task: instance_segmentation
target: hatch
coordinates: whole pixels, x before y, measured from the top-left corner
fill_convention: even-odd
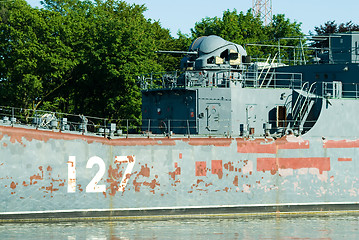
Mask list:
[[[220,104],[218,103],[208,103],[206,109],[206,114],[207,124],[206,129],[207,127],[208,131],[218,131],[219,129],[220,124],[219,122],[220,118],[220,114],[219,112],[220,108]]]

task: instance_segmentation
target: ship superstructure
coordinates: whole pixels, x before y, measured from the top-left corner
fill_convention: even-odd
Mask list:
[[[184,73],[166,74],[157,79],[152,75],[147,75],[142,77],[141,85],[143,90],[143,130],[153,133],[221,135],[252,137],[272,136],[277,137],[287,133],[294,133],[297,137],[311,130],[319,118],[321,113],[330,111],[327,105],[332,101],[350,100],[355,102],[358,94],[358,43],[359,33],[332,35],[329,39],[331,47],[327,52],[320,53],[321,59],[315,64],[308,65],[286,66],[282,64],[271,64],[251,63],[249,57],[243,47],[226,41],[216,36],[203,37],[194,41],[189,49],[189,54],[182,59],[181,66]],[[321,132],[315,129],[317,136],[328,134],[328,130]],[[358,132],[353,133],[349,136],[355,136]]]

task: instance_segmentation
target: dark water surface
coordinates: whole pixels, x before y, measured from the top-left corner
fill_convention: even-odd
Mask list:
[[[128,221],[72,222],[50,223],[12,223],[0,224],[0,239],[55,239],[78,240],[82,239],[91,240],[102,240],[109,239],[113,240],[142,239],[267,239],[275,239],[294,240],[303,239],[307,240],[318,239],[324,240],[335,239],[359,239],[359,214],[336,214],[334,215],[312,215],[269,217],[247,217],[229,218],[193,219],[180,219],[149,221]]]

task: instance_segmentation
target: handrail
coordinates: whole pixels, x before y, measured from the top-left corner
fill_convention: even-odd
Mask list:
[[[163,124],[163,128],[159,123],[162,121],[158,119],[144,119],[140,120],[122,119],[116,119],[110,120],[103,118],[99,118],[73,114],[57,113],[51,116],[51,121],[44,125],[39,122],[35,121],[26,122],[24,114],[27,111],[33,111],[30,109],[26,109],[10,107],[0,106],[0,120],[0,126],[17,126],[42,130],[61,131],[74,134],[90,135],[93,134],[107,138],[120,137],[128,137],[134,135],[148,136],[152,135],[159,136],[171,136],[172,134],[183,135],[187,135],[188,137],[198,135],[197,120],[190,120],[186,119],[180,120],[166,119],[162,120]],[[221,125],[222,131],[218,132],[214,130],[205,135],[222,136],[241,136],[240,133],[232,133],[232,122],[228,119],[218,119],[219,124]],[[274,135],[281,134],[283,128],[274,125],[269,129],[275,131]],[[69,121],[64,121],[64,118],[70,116],[77,117],[77,122],[72,119]],[[266,129],[262,131],[256,132],[256,136],[264,136]],[[43,111],[39,110],[35,112],[40,112],[44,114],[54,114],[53,112]],[[34,120],[39,119],[39,116],[33,116],[29,117],[29,120]],[[11,119],[16,119],[15,121],[11,120],[8,116],[11,116]],[[94,123],[94,119],[100,120]],[[86,122],[82,120],[86,118]],[[247,132],[247,136],[251,133]]]
[[[262,68],[260,74],[258,76],[257,81],[258,81],[263,73],[265,68]],[[270,55],[269,55],[265,63],[266,66],[268,64],[270,59]]]
[[[264,82],[258,87],[256,83],[258,80],[258,70],[245,69],[227,69],[192,71],[183,72],[180,76],[178,72],[170,73],[163,73],[143,75],[139,78],[141,90],[171,89],[176,88],[209,87],[230,88],[229,80],[230,82],[241,82],[243,87],[249,87],[260,88],[263,86]],[[302,84],[302,75],[299,73],[273,72],[271,79],[279,83],[271,85],[267,84],[267,88],[276,88],[280,87],[287,88],[300,88]],[[150,75],[150,78],[145,77]],[[267,76],[268,72],[264,75]]]
[[[260,86],[261,89],[262,87],[262,86],[269,72],[270,71],[273,64],[276,58],[278,53],[277,52],[272,60],[271,64],[270,64],[269,68],[268,68],[263,80]],[[274,72],[272,75],[273,77]],[[267,86],[268,88],[268,83]]]
[[[297,117],[295,117],[295,120],[293,126],[294,127],[297,122],[302,120],[301,115],[302,117],[303,110],[308,107],[308,99],[311,92],[312,88],[316,83],[317,82],[313,82],[310,86],[308,91],[306,91],[306,96],[302,105],[301,106],[299,113]],[[306,112],[308,110],[307,108]],[[297,101],[299,98],[298,96],[298,98]],[[297,115],[292,115],[295,116]]]
[[[299,95],[298,97],[292,109],[293,109],[292,113],[293,117],[295,114],[294,114],[298,103],[300,98]],[[304,88],[307,83],[309,86],[309,82],[305,82],[302,86],[301,88],[302,92]]]

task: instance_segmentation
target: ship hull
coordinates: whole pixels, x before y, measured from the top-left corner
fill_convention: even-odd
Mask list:
[[[332,211],[358,211],[359,179],[356,173],[359,141],[355,139],[323,139],[319,137],[297,137],[290,135],[275,140],[271,138],[255,138],[175,137],[134,137],[111,139],[98,136],[91,136],[7,126],[0,126],[0,186],[1,190],[0,203],[0,221],[20,221],[32,219],[84,219],[133,218],[219,215],[236,214],[277,214],[283,212]]]

